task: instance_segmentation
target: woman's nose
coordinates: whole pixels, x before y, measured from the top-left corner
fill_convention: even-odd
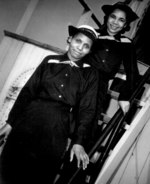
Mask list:
[[[81,43],[79,46],[78,44],[78,49],[81,50],[83,49],[83,45]]]
[[[117,24],[118,23],[118,19],[114,19],[114,23]]]

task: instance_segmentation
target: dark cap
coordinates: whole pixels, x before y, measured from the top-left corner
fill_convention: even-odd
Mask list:
[[[107,15],[111,14],[115,9],[119,9],[125,12],[127,16],[127,20],[130,22],[134,21],[139,18],[135,12],[127,5],[123,2],[118,2],[112,5],[103,5],[102,8],[103,12]]]
[[[73,36],[77,34],[77,33],[81,33],[85,35],[91,39],[92,40],[94,40],[98,38],[98,34],[94,28],[88,25],[82,25],[78,27],[75,27],[71,25],[68,27],[69,35],[72,36]]]

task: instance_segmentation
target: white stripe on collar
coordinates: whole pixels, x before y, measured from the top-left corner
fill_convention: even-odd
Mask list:
[[[54,59],[50,59],[49,58],[48,63],[59,63],[61,61]]]
[[[74,62],[69,60],[60,62],[60,60],[55,59],[51,59],[47,61],[49,62],[47,63],[53,63],[64,64],[68,64],[72,67],[75,66],[76,67],[80,67]]]
[[[121,38],[121,42],[127,43],[131,43],[131,40],[128,38]]]
[[[55,63],[62,64],[60,63],[65,64],[70,64],[72,66],[79,67],[75,62],[71,61],[66,61],[60,62],[59,60],[55,59],[50,59],[49,58],[48,63]],[[83,68],[87,67],[91,67],[91,65],[84,63],[83,66]]]
[[[117,41],[113,36],[109,36],[105,35],[107,36],[99,36],[99,39],[105,39],[112,40],[116,40]],[[120,41],[124,43],[131,43],[131,40],[129,38],[125,37],[123,38],[121,38]]]
[[[87,67],[91,67],[91,65],[84,63],[83,66],[83,68]]]
[[[114,40],[116,39],[112,36],[106,36],[108,35],[104,36],[100,36],[97,38],[102,39]]]

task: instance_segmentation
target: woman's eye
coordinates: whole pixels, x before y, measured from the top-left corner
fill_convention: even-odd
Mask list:
[[[81,40],[80,39],[76,39],[77,44],[78,43],[81,43]]]
[[[113,14],[111,14],[110,17],[114,19],[117,17]]]
[[[87,43],[86,45],[85,43],[84,48],[89,49],[90,49],[90,47]]]
[[[119,20],[124,23],[126,22],[126,20],[122,18],[122,19]]]

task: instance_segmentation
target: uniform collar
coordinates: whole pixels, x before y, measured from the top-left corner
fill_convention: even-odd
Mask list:
[[[66,52],[64,55],[60,55],[60,60],[59,58],[60,62],[69,61],[71,60],[69,58]],[[78,66],[76,67],[81,67],[81,69],[84,65],[82,58],[81,60],[79,60],[76,62],[71,61],[75,64],[76,65]]]
[[[109,36],[108,32],[107,31],[106,26],[102,27],[104,28],[98,30],[98,31],[100,34],[100,36]],[[121,35],[119,34],[115,35],[114,38],[115,40],[120,42],[121,40]]]
[[[66,64],[70,64],[70,66],[73,66],[78,65],[76,67],[84,68],[87,67],[91,67],[91,65],[87,64],[85,61],[85,59],[80,60],[76,62],[73,62],[74,64],[68,62],[70,61],[68,57],[67,53],[66,53],[62,55],[57,55],[51,56],[51,60],[50,58],[51,61],[48,61],[49,64],[50,62],[51,64],[52,59],[54,63],[58,63],[61,62],[59,63],[64,62]]]

